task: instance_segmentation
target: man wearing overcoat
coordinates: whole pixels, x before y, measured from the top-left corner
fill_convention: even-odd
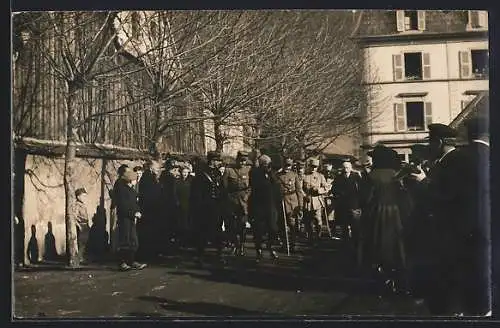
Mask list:
[[[298,218],[302,216],[303,206],[303,202],[301,181],[299,178],[297,173],[292,170],[293,165],[293,161],[290,157],[285,160],[285,165],[281,171],[277,175],[280,186],[283,199],[283,205],[280,212],[282,220],[283,214],[286,218],[286,225],[289,231],[290,252],[295,252],[295,247],[298,229]],[[286,241],[284,229],[286,227],[282,227],[283,234],[282,239]]]

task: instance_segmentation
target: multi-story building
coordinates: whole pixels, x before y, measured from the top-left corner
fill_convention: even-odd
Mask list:
[[[370,102],[363,115],[367,122],[362,131],[362,149],[366,152],[379,143],[389,146],[398,152],[402,160],[408,161],[411,155],[410,146],[416,143],[425,143],[424,139],[428,133],[428,125],[432,123],[449,124],[474,98],[488,91],[488,17],[486,11],[466,10],[451,11],[397,10],[387,11],[371,10],[362,12],[363,18],[356,36],[365,53],[365,83],[370,86]]]

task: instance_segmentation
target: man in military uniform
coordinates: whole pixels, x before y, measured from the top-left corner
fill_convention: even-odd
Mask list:
[[[222,223],[223,218],[222,211],[223,204],[222,199],[222,178],[219,168],[222,162],[221,154],[211,150],[207,155],[207,164],[200,164],[200,169],[193,179],[191,190],[191,204],[194,217],[193,218],[196,227],[198,244],[197,248],[200,265],[202,260],[208,240],[211,241],[213,246],[216,248],[218,256],[221,262],[224,262],[222,251]]]
[[[432,314],[448,314],[460,312],[460,291],[465,287],[461,285],[460,277],[462,273],[460,257],[463,250],[461,235],[460,219],[462,210],[459,204],[463,201],[459,195],[463,187],[460,177],[464,174],[459,154],[455,147],[456,130],[442,124],[430,124],[429,129],[429,145],[430,155],[437,160],[427,177],[424,171],[412,174],[420,187],[425,189],[432,225],[427,228],[428,233],[425,242],[434,245],[428,248],[430,254],[425,254],[430,261],[426,270],[426,281],[423,292],[424,297]]]
[[[231,167],[227,168],[222,178],[229,221],[228,227],[231,240],[234,244],[233,254],[243,256],[245,255],[244,246],[246,234],[246,224],[248,221],[248,201],[250,193],[249,179],[250,167],[248,164],[248,153],[244,151],[239,151],[237,155],[235,167]]]
[[[286,219],[286,227],[288,227],[289,235],[290,251],[295,252],[295,246],[298,229],[298,218],[302,216],[303,206],[302,201],[303,201],[301,185],[301,181],[297,173],[292,170],[293,164],[293,160],[290,158],[286,158],[284,167],[277,175],[280,186],[283,199],[283,205],[281,211],[285,210],[281,215],[280,220],[284,216]],[[282,231],[282,240],[286,242],[285,222],[281,221],[283,226],[280,230]]]
[[[325,202],[326,216],[327,214],[326,220],[326,224],[330,224],[331,221],[333,226],[334,214],[334,207],[333,196],[330,191],[328,193],[324,195]],[[334,181],[336,176],[336,172],[333,168],[333,167],[332,163],[327,162],[324,164],[324,168],[322,173],[325,177],[326,183],[327,181],[328,190],[331,190],[331,187]]]
[[[303,179],[303,190],[305,194],[304,201],[304,206],[306,221],[306,228],[308,232],[310,242],[313,243],[318,240],[322,225],[322,216],[325,204],[324,202],[323,195],[327,193],[329,189],[324,175],[318,172],[319,163],[319,159],[311,159],[309,163],[309,168]]]

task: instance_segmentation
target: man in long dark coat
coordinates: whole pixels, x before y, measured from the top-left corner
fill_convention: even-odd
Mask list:
[[[464,287],[461,283],[462,270],[460,260],[463,249],[463,244],[460,220],[463,210],[460,205],[462,201],[461,191],[464,187],[463,182],[460,177],[464,175],[464,165],[455,146],[456,130],[442,124],[430,124],[429,129],[429,149],[432,157],[436,159],[428,177],[423,171],[418,174],[411,174],[419,183],[420,187],[425,188],[428,197],[431,225],[427,230],[426,242],[433,245],[431,254],[426,254],[431,261],[427,270],[427,282],[423,291],[423,295],[432,314],[447,314],[460,313],[461,291]]]
[[[462,229],[463,243],[461,263],[463,272],[461,282],[463,289],[462,297],[464,301],[462,307],[465,315],[485,315],[491,312],[492,298],[491,291],[491,220],[490,197],[489,136],[488,119],[484,117],[478,117],[467,121],[468,139],[468,145],[458,151],[464,166],[462,183],[467,188],[461,188],[463,201],[459,204],[463,207],[463,218],[461,223]]]
[[[333,183],[331,191],[335,200],[335,225],[341,226],[342,230],[341,238],[345,241],[348,241],[351,236],[354,243],[353,245],[356,247],[358,235],[359,215],[355,211],[361,210],[361,200],[363,183],[360,174],[352,170],[352,164],[348,161],[342,164],[343,166],[342,173],[337,176]]]
[[[248,153],[243,151],[239,151],[236,160],[236,166],[227,168],[223,177],[223,183],[226,205],[228,211],[229,221],[229,225],[228,229],[231,237],[230,238],[234,245],[233,253],[241,256],[245,255],[244,245],[246,238],[246,224],[248,221],[248,201],[250,193],[249,179],[250,167],[247,163],[248,161]]]
[[[278,217],[282,199],[278,179],[272,169],[270,156],[265,155],[261,155],[258,160],[259,166],[252,169],[250,175],[250,182],[251,192],[250,196],[251,202],[251,212],[254,220],[253,226],[255,245],[257,255],[256,259],[258,263],[262,258],[262,245],[263,237],[268,234],[267,245],[271,258],[275,259],[279,258],[276,252],[273,248],[273,244],[276,242],[278,229],[277,225]]]
[[[208,241],[211,241],[217,252],[220,261],[224,262],[222,251],[223,242],[222,229],[223,218],[222,213],[223,198],[222,197],[222,177],[218,167],[223,162],[220,153],[213,151],[207,153],[207,165],[201,164],[199,170],[194,177],[191,188],[191,202],[193,217],[197,238],[197,242],[198,262],[202,263],[203,258]]]
[[[135,261],[135,255],[139,244],[136,227],[136,221],[142,217],[137,198],[137,194],[133,186],[133,182],[136,178],[135,172],[131,169],[126,167],[122,176],[115,184],[113,201],[115,202],[117,210],[118,246],[119,257],[121,262],[120,269],[124,271],[131,269],[142,269],[146,267],[146,264],[141,264]]]
[[[155,237],[156,224],[161,213],[161,206],[162,202],[161,195],[161,186],[159,182],[160,167],[158,163],[150,160],[145,163],[145,169],[139,182],[138,187],[139,205],[142,213],[142,217],[137,224],[138,235],[141,242],[138,252],[138,256],[147,259],[151,259],[155,254],[155,245],[154,235]]]
[[[160,176],[161,194],[162,213],[156,225],[156,235],[155,240],[159,253],[167,253],[171,251],[177,236],[177,229],[176,225],[177,221],[177,217],[175,195],[175,188],[177,177],[176,173],[178,169],[178,164],[176,160],[172,158],[168,158],[165,162],[163,171]]]

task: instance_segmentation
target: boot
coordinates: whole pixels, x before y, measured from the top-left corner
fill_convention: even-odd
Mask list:
[[[242,244],[239,249],[239,254],[237,255],[241,256],[245,256],[246,255],[244,246]]]
[[[263,255],[262,254],[262,249],[257,249],[256,252],[257,253],[256,256],[256,262],[259,263],[262,259]]]

